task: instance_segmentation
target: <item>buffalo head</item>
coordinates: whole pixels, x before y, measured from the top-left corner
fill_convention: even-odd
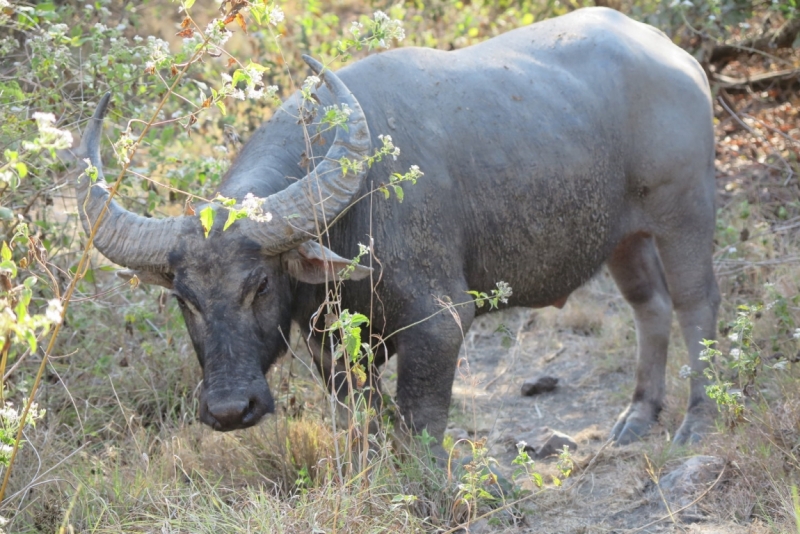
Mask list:
[[[103,96],[75,154],[80,161],[89,160],[99,173],[95,183],[84,173],[78,178],[77,191],[79,210],[85,231],[89,234],[95,229],[94,245],[111,261],[129,268],[128,275],[170,288],[178,301],[203,372],[200,409],[200,420],[218,430],[244,428],[257,423],[264,414],[274,411],[274,402],[264,376],[271,364],[284,352],[291,318],[292,279],[308,283],[323,283],[350,262],[312,240],[351,203],[364,182],[365,170],[343,172],[337,162],[342,158],[362,159],[370,149],[370,137],[365,117],[357,100],[334,74],[313,59],[303,58],[320,75],[338,104],[350,108],[348,128],[339,128],[325,158],[304,178],[266,198],[261,208],[272,216],[267,222],[243,218],[224,232],[220,228],[226,216],[217,213],[216,224],[206,239],[197,215],[154,220],[131,213],[111,199],[103,176],[99,150],[102,125],[110,95]],[[366,276],[370,270],[360,266],[351,276],[356,279]]]

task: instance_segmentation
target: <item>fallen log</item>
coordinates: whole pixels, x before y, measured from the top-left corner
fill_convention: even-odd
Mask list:
[[[745,40],[739,43],[725,43],[716,45],[712,48],[707,60],[709,64],[715,65],[719,71],[733,60],[742,55],[750,55],[760,52],[766,52],[771,53],[780,48],[791,48],[800,33],[800,17],[787,21],[779,27],[760,36]]]
[[[762,73],[754,75],[739,78],[715,73],[712,75],[718,86],[727,90],[736,92],[750,89],[755,90],[764,90],[772,88],[776,88],[787,89],[800,81],[800,69],[786,69],[779,71]]]

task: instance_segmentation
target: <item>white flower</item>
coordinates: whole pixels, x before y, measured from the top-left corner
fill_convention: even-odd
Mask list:
[[[255,87],[251,85],[248,85],[247,90],[247,97],[253,99],[259,99],[263,97],[265,93],[263,88],[259,89],[255,89]]]
[[[32,117],[37,123],[39,131],[39,137],[34,143],[28,142],[25,143],[26,148],[32,150],[43,148],[49,148],[62,149],[71,147],[73,143],[73,139],[72,135],[69,131],[57,129],[54,125],[56,119],[52,113],[35,112]]]
[[[262,206],[265,201],[264,198],[255,197],[252,193],[247,193],[244,198],[241,205],[247,214],[248,218],[252,219],[259,222],[268,222],[272,220],[272,214],[268,212],[264,213]]]
[[[735,359],[739,359],[740,355],[741,357],[741,353],[740,349],[736,348],[732,349],[731,348],[730,355]]]
[[[497,289],[494,291],[499,298],[500,302],[504,303],[508,303],[508,297],[512,296],[512,290],[511,286],[507,283],[502,281],[496,283]]]
[[[222,20],[218,19],[213,19],[208,25],[205,33],[209,40],[210,44],[219,47],[225,44],[232,35],[230,31],[226,29]]]
[[[350,28],[350,32],[355,36],[357,37],[360,35],[360,31],[363,27],[363,24],[357,21],[353,21]]]
[[[800,340],[800,328],[797,328],[793,334],[793,338],[797,340]]]
[[[320,77],[313,75],[307,77],[304,82],[302,88],[306,91],[310,91],[316,88],[321,82]]]
[[[63,311],[63,307],[61,301],[58,299],[52,299],[48,301],[48,306],[45,313],[46,318],[52,323],[57,324],[61,322],[61,315]]]
[[[4,407],[0,408],[0,419],[8,425],[13,424],[17,422],[19,418],[19,414],[10,404],[6,404]]]
[[[373,20],[370,24],[370,30],[380,46],[384,48],[388,48],[387,43],[394,39],[401,41],[405,38],[405,33],[402,25],[402,21],[390,18],[387,14],[382,11],[376,11],[373,16]]]
[[[739,334],[735,332],[728,336],[728,339],[733,342],[735,342],[739,341]]]
[[[274,6],[269,15],[269,23],[272,25],[276,25],[283,21],[285,17],[284,13],[279,6]]]
[[[43,124],[51,124],[55,123],[55,117],[52,113],[36,112],[32,116],[34,120],[36,120],[39,126],[42,127]]]
[[[679,377],[682,379],[686,379],[691,377],[692,375],[692,370],[690,366],[688,365],[683,365],[679,371]]]
[[[232,83],[232,77],[228,74],[223,72],[220,76],[225,83]]]
[[[251,193],[247,193],[244,198],[242,203],[242,207],[247,210],[252,211],[260,209],[265,199],[256,197]]]
[[[395,146],[394,147],[392,137],[389,135],[378,135],[379,139],[382,141],[383,145],[381,153],[392,156],[393,160],[397,160],[397,158],[400,154],[400,148]]]

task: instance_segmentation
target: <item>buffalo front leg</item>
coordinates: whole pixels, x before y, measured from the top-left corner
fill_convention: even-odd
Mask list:
[[[470,304],[457,308],[459,321],[446,311],[437,314],[426,321],[397,335],[397,345],[398,369],[396,402],[399,413],[399,424],[411,433],[410,437],[419,436],[424,430],[437,441],[430,447],[436,458],[443,461],[447,456],[442,446],[448,415],[459,350],[464,336],[474,316],[474,306]]]
[[[331,355],[330,338],[326,347],[321,346],[324,341],[319,335],[308,336],[310,350],[315,365],[329,392],[337,397],[337,408],[336,413],[339,424],[345,426],[349,425],[353,407],[358,410],[366,406],[370,407],[375,414],[381,414],[384,407],[384,395],[378,367],[386,361],[386,347],[382,346],[376,351],[375,360],[371,363],[365,358],[359,362],[361,367],[365,372],[366,380],[352,369],[353,366],[347,366],[343,358],[333,359]],[[378,430],[377,421],[372,417],[369,427],[369,432],[375,434]]]
[[[661,411],[665,392],[665,378],[666,362],[672,316],[672,305],[663,269],[655,245],[653,237],[645,233],[635,233],[624,238],[614,251],[608,263],[611,273],[623,296],[633,309],[637,335],[638,353],[635,389],[631,403],[619,417],[612,430],[612,436],[617,444],[626,444],[639,439],[647,433]]]

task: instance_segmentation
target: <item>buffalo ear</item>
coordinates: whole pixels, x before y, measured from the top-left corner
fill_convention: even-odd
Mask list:
[[[122,270],[116,272],[117,276],[129,282],[134,276],[138,279],[140,283],[155,285],[159,285],[169,289],[173,289],[173,278],[170,274],[165,273],[137,270]]]
[[[296,248],[283,254],[283,263],[285,268],[292,277],[302,282],[312,284],[325,283],[327,274],[327,280],[334,280],[342,270],[351,265],[351,260],[342,257],[313,241],[307,241]],[[356,264],[349,274],[348,279],[359,280],[371,274],[371,268]]]

